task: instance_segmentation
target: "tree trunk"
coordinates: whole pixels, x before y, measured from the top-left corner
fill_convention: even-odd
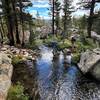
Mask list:
[[[92,0],[91,2],[90,15],[88,19],[88,28],[87,26],[88,37],[92,38],[91,37],[91,33],[93,22],[94,9],[95,5],[95,0]]]
[[[6,31],[5,33],[3,22],[1,17],[0,15],[0,19],[1,29],[4,35],[5,35]]]
[[[53,0],[53,4],[51,5],[53,5],[52,10],[52,34],[55,34],[54,29],[54,0]]]
[[[13,24],[13,20],[12,11],[11,2],[8,0],[5,1],[6,5],[6,9],[4,10],[6,10],[7,22],[8,26],[7,24],[8,31],[8,35],[9,43],[11,46],[15,44],[13,43],[15,43],[13,34],[14,30],[12,29],[14,29]]]
[[[32,33],[32,27],[30,19],[29,21],[29,27],[30,35],[29,40],[30,44],[32,44],[34,37],[33,38],[34,35]]]
[[[15,25],[16,37],[16,43],[19,44],[20,44],[19,31],[18,26],[18,22],[16,12],[15,2],[16,1],[12,0],[12,4],[14,15],[14,21]]]
[[[19,0],[20,10],[20,20],[22,27],[22,35],[23,33],[22,42],[22,48],[25,44],[25,39],[24,41],[25,37],[24,26],[23,14],[23,10],[22,12],[23,7],[22,0]]]
[[[31,21],[29,21],[29,27],[30,35],[32,32],[32,28]]]
[[[66,24],[67,18],[67,13],[65,11],[64,18],[64,35],[63,39],[65,37],[67,28],[67,22]]]
[[[56,19],[56,36],[58,36],[59,24],[59,12],[57,12]]]
[[[3,33],[1,28],[0,29],[1,37],[1,41],[0,41],[2,45],[3,43]]]
[[[8,18],[8,36],[10,43],[8,43],[12,46],[13,46],[15,42],[14,41],[13,31],[13,27],[11,19],[12,19],[9,15]]]

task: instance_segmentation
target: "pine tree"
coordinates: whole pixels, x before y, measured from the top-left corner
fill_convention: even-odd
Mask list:
[[[55,22],[56,30],[56,34],[57,36],[58,32],[60,24],[60,16],[61,4],[59,1],[60,0],[56,0],[55,3],[55,12],[54,10],[55,14]]]
[[[12,4],[13,12],[14,22],[16,35],[16,43],[18,44],[22,43],[20,41],[19,34],[18,21],[16,8],[16,0],[12,0]]]
[[[8,35],[9,43],[10,45],[14,45],[15,43],[20,44],[19,33],[19,27],[18,29],[19,25],[19,20],[20,18],[20,23],[22,27],[23,37],[22,42],[23,46],[25,41],[24,40],[25,36],[24,35],[24,20],[25,22],[23,15],[23,13],[26,13],[25,10],[27,7],[32,6],[32,4],[30,0],[1,0],[1,4],[0,6],[2,10],[2,13],[4,14],[2,14],[6,20],[6,22],[8,34],[7,37]],[[1,21],[2,17],[0,20],[1,27],[0,27],[2,30],[1,29],[2,33],[4,33],[4,29],[2,23],[2,19]]]
[[[1,0],[2,4],[2,7],[4,15],[6,18],[6,22],[8,31],[8,35],[9,43],[10,45],[14,45],[15,44],[14,37],[14,25],[13,27],[14,23],[12,22],[14,22],[12,14],[13,14],[12,5],[11,4],[11,0]]]
[[[63,19],[63,28],[64,32],[63,30],[64,34],[63,32],[65,38],[66,35],[68,38],[68,26],[70,25],[71,19],[71,14],[73,10],[72,5],[71,6],[72,1],[70,0],[64,0],[63,5],[63,14],[64,12]]]
[[[81,0],[81,1],[82,2],[78,3],[82,5],[80,6],[86,10],[90,10],[90,12],[87,22],[88,20],[88,28],[87,26],[88,37],[91,37],[91,32],[93,24],[94,18],[94,10],[96,2],[99,2],[100,0],[88,0],[90,1],[85,0]]]
[[[55,34],[55,21],[54,23],[55,17],[55,11],[54,13],[55,7],[54,8],[55,4],[55,0],[49,0],[50,3],[49,4],[51,5],[51,9],[49,10],[51,10],[52,20],[52,34]]]

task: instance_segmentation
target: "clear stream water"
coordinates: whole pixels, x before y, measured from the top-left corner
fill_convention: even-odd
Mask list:
[[[100,83],[98,83],[92,80],[87,78],[81,74],[81,73],[76,66],[70,66],[65,69],[63,62],[64,62],[64,57],[62,53],[55,59],[53,59],[53,56],[52,49],[48,48],[44,46],[40,46],[41,54],[37,59],[36,64],[35,62],[34,66],[30,63],[28,61],[28,68],[26,68],[27,72],[23,70],[20,73],[18,70],[22,70],[20,69],[16,69],[17,71],[16,75],[17,74],[16,78],[17,77],[16,81],[21,80],[23,80],[24,84],[28,84],[27,87],[28,88],[30,89],[31,93],[33,99],[31,100],[100,100]],[[21,79],[21,76],[24,76],[24,78],[22,77]],[[28,75],[28,76],[26,75],[27,73]]]

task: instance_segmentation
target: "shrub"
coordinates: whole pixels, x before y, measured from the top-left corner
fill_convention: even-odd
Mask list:
[[[12,85],[9,90],[8,95],[8,96],[7,100],[29,100],[29,96],[24,94],[24,87],[19,83],[16,84],[18,85]]]
[[[65,40],[64,44],[63,42],[59,42],[58,46],[59,46],[60,49],[70,48],[72,45],[70,40]]]
[[[72,63],[78,64],[77,63],[79,62],[80,58],[80,53],[74,53],[72,59]]]
[[[13,56],[12,60],[12,64],[15,65],[22,61],[22,58],[24,58],[20,55],[16,56]]]

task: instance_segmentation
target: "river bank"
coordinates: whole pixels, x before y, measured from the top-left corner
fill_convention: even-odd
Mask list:
[[[25,62],[29,60],[32,62],[33,62],[35,61],[38,54],[38,53],[30,49],[25,49],[19,48],[12,46],[7,45],[3,45],[1,46],[0,47],[0,100],[6,100],[9,88],[11,87],[11,83],[13,82],[11,82],[14,72],[14,65],[15,65],[19,62]]]

